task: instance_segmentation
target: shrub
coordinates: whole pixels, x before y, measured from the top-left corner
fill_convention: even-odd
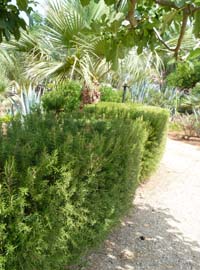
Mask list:
[[[103,86],[100,88],[101,96],[101,101],[104,102],[118,102],[118,103],[122,102],[122,90],[116,90],[111,87],[107,86]]]
[[[181,62],[177,64],[175,71],[168,75],[167,79],[168,85],[178,87],[182,89],[188,88],[187,89],[194,87],[196,83],[200,81],[200,65],[199,61],[196,60],[192,62]]]
[[[127,104],[105,103],[102,102],[97,105],[90,105],[85,108],[86,114],[96,115],[97,118],[102,116],[107,119],[114,119],[118,118],[123,119],[129,119],[134,120],[140,118],[144,120],[146,124],[146,128],[148,132],[148,137],[146,141],[144,150],[143,159],[143,163],[141,173],[141,180],[145,179],[156,169],[162,155],[164,149],[166,138],[166,134],[167,126],[169,115],[168,111],[160,108],[140,105],[136,104]]]
[[[81,95],[81,86],[78,82],[72,81],[68,81],[59,84],[56,89],[54,89],[51,91],[45,94],[42,99],[44,109],[47,111],[54,111],[58,112],[63,111],[69,112],[77,109],[80,107]]]
[[[200,83],[197,83],[193,89],[192,88],[191,94],[195,96],[200,96]]]
[[[200,112],[198,109],[191,114],[178,114],[174,120],[174,124],[175,123],[180,126],[181,130],[183,133],[183,138],[188,139],[191,137],[200,137]]]
[[[5,123],[9,123],[11,121],[12,117],[13,116],[7,115],[0,117],[0,124]]]
[[[73,263],[92,246],[100,241],[128,208],[132,201],[132,196],[137,186],[144,144],[147,136],[144,122],[140,119],[133,121],[129,119],[105,118],[96,119],[91,116],[89,120],[83,116],[77,119],[61,113],[58,118],[53,112],[46,115],[35,112],[25,117],[23,123],[17,120],[11,122],[6,135],[0,134],[0,270],[55,270],[68,269],[67,266]],[[153,126],[162,120],[148,114],[148,109],[144,118],[149,119]],[[139,118],[143,111],[139,109],[136,113]],[[152,129],[151,134],[154,138],[153,134],[157,132]],[[156,115],[156,111],[152,111],[152,115]]]

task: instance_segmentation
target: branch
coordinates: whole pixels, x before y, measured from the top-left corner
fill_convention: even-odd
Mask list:
[[[155,0],[156,3],[162,6],[168,7],[176,9],[180,9],[176,6],[177,5],[169,0]]]
[[[162,38],[159,33],[156,29],[155,26],[153,29],[159,41],[169,50],[174,52],[174,55],[176,59],[178,58],[178,54],[181,47],[181,43],[182,43],[187,26],[187,24],[188,18],[190,13],[188,11],[188,7],[183,10],[183,17],[181,29],[180,34],[178,39],[177,44],[175,48],[171,48]]]
[[[129,6],[129,10],[126,18],[130,23],[132,27],[136,27],[138,22],[137,21],[135,17],[135,12],[137,0],[128,0],[130,1]]]
[[[169,47],[169,45],[164,41],[155,27],[153,29],[158,39],[167,49],[171,51],[175,51],[176,48],[173,48]]]
[[[200,7],[196,7],[192,6],[191,7],[190,9],[192,14],[196,12],[196,11],[200,11]]]
[[[183,12],[183,16],[181,29],[177,44],[176,48],[175,49],[175,53],[174,55],[176,59],[178,58],[178,54],[181,46],[181,44],[183,40],[184,36],[187,26],[188,16],[189,18],[190,12],[189,7],[185,7],[187,8],[184,8]]]
[[[174,51],[174,55],[177,60],[179,52],[184,37],[187,26],[188,19],[192,12],[193,12],[197,11],[199,7],[197,8],[194,7],[190,5],[187,5],[187,6],[183,8],[183,15],[181,29],[179,37],[177,43],[176,47],[174,48],[169,47],[168,45],[162,38],[158,32],[155,28],[155,26],[153,29],[158,39],[168,50],[173,51]],[[170,1],[166,0],[156,0],[156,4],[157,3],[161,5],[166,6],[173,8],[178,9],[180,9],[176,7],[175,4]]]

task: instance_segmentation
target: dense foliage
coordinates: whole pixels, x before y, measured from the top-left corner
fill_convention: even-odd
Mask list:
[[[177,63],[175,70],[167,77],[167,81],[169,85],[173,86],[178,87],[181,89],[188,89],[193,88],[196,84],[196,83],[200,82],[200,65],[199,60],[197,60],[193,61],[181,62]]]
[[[110,86],[102,86],[100,89],[101,97],[101,101],[106,102],[122,102],[122,92],[123,91],[114,89]]]
[[[192,95],[196,96],[200,96],[200,79],[199,81],[192,90],[191,93]]]
[[[190,19],[194,35],[198,38],[200,35],[200,30],[199,9],[200,5],[199,0],[178,0],[174,1],[166,0],[116,0],[106,0],[102,1],[98,0],[82,0],[78,1],[70,0],[69,3],[77,6],[82,4],[82,9],[86,15],[88,10],[87,8],[95,3],[100,6],[108,6],[110,10],[115,11],[116,15],[114,20],[110,22],[108,13],[101,14],[101,12],[94,18],[93,22],[87,25],[83,22],[80,26],[81,31],[84,27],[87,32],[92,30],[94,36],[100,34],[102,41],[102,47],[107,49],[104,51],[107,61],[113,60],[114,66],[122,51],[122,47],[130,48],[134,46],[137,46],[139,54],[145,47],[151,48],[153,51],[158,43],[171,52],[177,57],[181,48],[181,45]],[[0,4],[1,15],[0,16],[1,21],[0,34],[1,42],[3,34],[8,41],[10,38],[10,34],[14,35],[17,40],[20,36],[20,28],[27,28],[24,19],[20,18],[20,11],[25,11],[28,15],[31,10],[31,5],[29,5],[35,1],[23,0],[17,0],[15,5],[9,0],[7,0]],[[169,43],[168,45],[169,36],[175,32],[180,34],[176,39],[176,45],[171,47]],[[60,0],[57,0],[53,4],[57,10]],[[79,19],[74,12],[77,23],[79,24]],[[71,32],[67,31],[67,36]],[[128,23],[124,24],[125,19]],[[77,31],[73,34],[77,35]]]
[[[0,219],[1,223],[0,230],[0,269],[5,270],[20,270],[24,269],[31,270],[61,270],[73,263],[92,246],[100,241],[128,208],[132,201],[132,196],[138,184],[141,173],[150,171],[148,161],[151,165],[155,150],[152,146],[157,147],[159,154],[163,145],[163,139],[167,116],[166,112],[140,107],[126,106],[126,115],[123,106],[115,107],[109,108],[106,114],[111,117],[104,117],[100,111],[93,114],[87,112],[70,116],[65,114],[56,115],[52,114],[41,114],[36,112],[25,117],[23,122],[16,120],[12,122],[7,131],[7,135],[0,134]],[[157,126],[163,128],[158,136]],[[113,117],[117,112],[120,117]],[[101,109],[106,108],[105,103]],[[144,115],[145,122],[141,119]]]
[[[175,0],[177,1],[166,0],[105,0],[105,3],[109,6],[115,7],[116,10],[123,13],[128,23],[128,27],[121,27],[120,20],[116,20],[113,37],[112,40],[114,45],[113,48],[115,49],[120,46],[120,43],[123,42],[123,46],[131,47],[136,45],[139,53],[146,47],[150,47],[153,51],[158,43],[162,44],[163,48],[174,53],[175,57],[178,58],[185,32],[190,19],[194,35],[199,38],[200,34],[200,22],[199,18],[200,12],[199,10],[200,4],[199,0]],[[168,42],[169,38],[172,33],[179,34],[175,42],[175,46],[171,46]],[[83,6],[90,4],[94,0],[80,0]],[[101,0],[96,0],[98,4]]]
[[[43,106],[46,111],[54,111],[58,112],[65,111],[72,111],[77,109],[80,107],[81,97],[81,86],[78,82],[70,81],[65,81],[52,88],[53,89],[49,92],[45,93],[42,99]]]

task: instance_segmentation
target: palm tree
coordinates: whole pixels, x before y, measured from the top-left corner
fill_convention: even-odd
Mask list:
[[[115,11],[105,5],[104,0],[102,0],[97,4],[94,2],[90,3],[87,7],[83,8],[79,1],[71,0],[56,0],[54,1],[47,1],[47,10],[46,25],[43,26],[38,36],[40,47],[38,54],[34,51],[28,58],[28,63],[26,71],[29,78],[41,80],[45,78],[55,78],[56,80],[73,79],[83,79],[83,96],[84,98],[83,103],[87,102],[91,103],[98,97],[99,99],[98,83],[111,67],[111,63],[105,61],[105,55],[108,50],[108,43],[105,37],[101,36],[97,36],[94,29],[100,25],[103,17],[108,19],[111,24],[115,19]]]

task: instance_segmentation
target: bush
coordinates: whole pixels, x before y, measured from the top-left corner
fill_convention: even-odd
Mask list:
[[[115,102],[119,103],[122,102],[122,94],[123,94],[122,90],[116,90],[111,87],[107,86],[103,86],[100,88],[101,96],[101,101],[104,102]]]
[[[48,92],[43,96],[42,100],[44,109],[47,111],[54,111],[58,112],[63,111],[67,112],[75,110],[79,108],[80,107],[81,95],[81,86],[78,82],[72,81],[68,81],[59,84],[56,89],[51,90],[53,91]]]
[[[11,122],[6,135],[0,134],[0,270],[57,270],[66,269],[91,247],[101,241],[112,227],[129,207],[132,202],[132,196],[138,184],[138,178],[140,173],[143,148],[147,135],[144,122],[140,119],[134,120],[117,118],[111,119],[102,118],[96,119],[91,116],[89,120],[83,116],[76,119],[72,116],[61,114],[57,117],[54,113],[45,115],[35,112],[25,117],[23,123],[17,120]],[[157,124],[158,119],[150,117],[153,126]],[[139,109],[137,113],[142,114]],[[152,115],[157,113],[152,111]],[[155,133],[152,129],[151,134]]]
[[[146,128],[148,132],[148,137],[145,144],[143,157],[143,161],[140,180],[143,180],[150,176],[157,167],[158,163],[162,156],[165,144],[166,138],[166,133],[169,114],[166,110],[160,108],[140,105],[136,104],[127,104],[105,103],[102,102],[97,105],[90,105],[85,108],[85,112],[93,115],[95,114],[97,118],[102,116],[107,119],[118,119],[116,118],[125,119],[129,119],[134,120],[140,118],[144,120],[146,124]]]
[[[200,83],[197,83],[193,89],[192,88],[191,94],[195,96],[200,96]]]
[[[183,138],[185,139],[189,139],[191,137],[200,137],[200,110],[196,110],[191,114],[179,114],[175,117],[174,122],[174,124],[178,125],[180,128],[183,134]]]
[[[196,61],[196,60],[192,62],[181,62],[177,64],[176,68],[177,69],[167,76],[167,81],[169,85],[174,87],[178,87],[182,89],[187,89],[192,88],[194,87],[196,83],[200,81],[200,65],[199,61]]]

